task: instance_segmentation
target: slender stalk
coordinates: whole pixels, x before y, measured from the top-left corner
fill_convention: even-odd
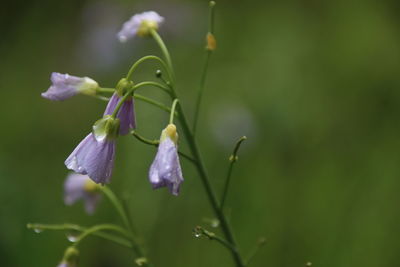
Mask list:
[[[194,230],[195,234],[198,238],[199,237],[202,235],[206,236],[208,239],[217,241],[219,243],[228,249],[234,252],[235,252],[236,248],[234,247],[228,242],[222,238],[216,235],[216,234],[206,230],[199,226],[197,226]]]
[[[197,125],[200,109],[202,99],[205,86],[205,84],[207,73],[209,62],[210,57],[212,53],[212,51],[211,50],[207,50],[206,53],[205,63],[204,64],[200,82],[200,84],[196,101],[195,106],[194,116],[193,129],[193,134],[195,135],[196,133]]]
[[[230,161],[230,163],[228,169],[227,176],[225,182],[224,189],[222,194],[220,207],[221,211],[223,209],[227,194],[231,178],[233,167],[238,158],[237,154],[241,144],[242,144],[243,141],[247,139],[246,136],[242,136],[237,142],[234,149],[232,154],[229,159]]]
[[[73,224],[29,224],[26,226],[30,229],[47,230],[55,230],[66,231],[70,230],[82,232],[86,231],[88,228]],[[132,248],[131,243],[123,238],[121,238],[111,234],[105,233],[99,231],[97,232],[92,232],[91,234],[98,237],[111,241],[125,247]],[[108,230],[112,230],[114,229],[110,229]]]
[[[200,111],[201,102],[202,102],[203,93],[205,88],[205,84],[209,62],[211,55],[214,50],[214,48],[213,50],[207,42],[206,53],[205,61],[203,66],[202,73],[200,81],[200,85],[198,91],[198,95],[196,101],[194,114],[193,129],[193,135],[196,135],[197,124]],[[213,36],[214,30],[214,9],[215,3],[214,1],[210,1],[209,6],[209,21],[208,26],[207,41],[208,43],[208,39],[209,35]]]
[[[179,119],[190,149],[196,163],[196,167],[204,187],[213,210],[220,222],[222,230],[227,240],[232,246],[236,248],[234,251],[231,251],[232,255],[237,267],[244,267],[245,265],[243,260],[237,248],[237,245],[235,240],[230,226],[223,212],[220,208],[219,202],[214,191],[212,187],[201,156],[195,139],[192,133],[188,123],[186,119],[185,114],[180,103],[177,107],[178,113],[180,114]],[[169,53],[163,41],[156,31],[152,31],[152,35],[159,46],[166,59],[168,65],[171,69],[172,65]],[[174,87],[173,81],[170,86],[172,99],[178,98],[177,94]],[[171,73],[173,73],[172,69]]]
[[[144,137],[135,131],[133,131],[135,130],[131,131],[131,133],[135,138],[144,143],[149,145],[158,146],[160,142],[158,141],[160,140],[151,140],[147,138]]]
[[[96,225],[92,227],[88,228],[82,232],[82,233],[78,238],[76,241],[75,245],[77,245],[85,238],[90,235],[103,230],[110,230],[118,232],[129,238],[130,234],[124,229],[116,225],[110,224],[103,224],[99,225]]]
[[[120,216],[125,226],[129,229],[129,221],[127,216],[124,210],[122,205],[113,192],[106,186],[101,186],[103,187],[100,187],[102,191],[110,201],[113,205]]]
[[[167,106],[161,103],[150,98],[146,97],[142,95],[136,94],[134,94],[134,98],[150,104],[155,106],[169,113],[170,113],[171,109]]]
[[[175,78],[174,72],[173,70],[171,58],[168,50],[165,44],[160,36],[156,30],[152,29],[150,32],[152,36],[159,46],[165,58],[168,68],[169,74],[170,72],[171,86],[174,86]]]
[[[117,211],[121,218],[124,224],[127,228],[129,232],[129,236],[131,241],[132,248],[135,253],[138,257],[145,257],[143,252],[136,239],[133,234],[133,228],[128,216],[123,206],[116,196],[115,195],[107,186],[105,186],[101,187],[101,189],[113,205]],[[145,263],[149,266],[150,266],[150,263]]]
[[[253,250],[250,254],[246,262],[246,265],[247,267],[254,258],[262,247],[264,246],[266,242],[265,238],[260,238],[257,243],[257,244]]]
[[[159,144],[160,143],[159,140],[151,140],[147,138],[144,137],[135,131],[131,131],[131,134],[137,139],[143,143],[144,143],[148,145],[156,146],[156,148]],[[178,151],[178,154],[184,158],[195,164],[195,160],[191,157],[180,151]]]
[[[178,99],[174,99],[173,103],[172,104],[170,115],[169,122],[170,124],[174,124],[173,123],[175,112],[176,106],[179,100]]]
[[[168,73],[169,77],[170,75],[170,74],[166,64],[162,59],[156,56],[152,55],[148,55],[141,58],[134,63],[129,70],[126,76],[126,79],[130,81],[134,72],[140,64],[148,60],[154,60],[159,62]]]

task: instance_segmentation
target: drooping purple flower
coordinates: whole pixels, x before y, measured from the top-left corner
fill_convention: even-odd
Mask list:
[[[97,82],[90,78],[86,77],[81,77],[73,76],[68,74],[64,74],[53,72],[51,75],[52,84],[47,91],[42,93],[42,97],[52,100],[59,101],[67,99],[79,93],[90,95],[96,95],[96,90],[99,86]]]
[[[133,15],[128,21],[124,23],[122,29],[117,35],[120,42],[125,42],[136,35],[142,36],[146,36],[150,35],[150,30],[152,29],[157,30],[159,26],[164,20],[159,14],[153,11],[149,11]]]
[[[81,199],[84,201],[85,209],[88,214],[92,214],[95,210],[97,204],[101,197],[98,186],[88,176],[75,173],[70,173],[67,177],[64,186],[64,201],[66,205],[71,205]]]
[[[178,136],[176,130],[176,126],[170,123],[162,132],[158,149],[158,151],[149,171],[149,179],[152,186],[154,190],[161,187],[168,187],[170,192],[174,195],[178,195],[180,186],[184,179],[183,179],[178,153],[177,142]]]
[[[125,101],[122,105],[116,117],[120,119],[120,127],[119,134],[121,135],[125,135],[129,133],[131,129],[135,129],[136,127],[136,123],[134,109],[134,101],[132,97],[131,97]],[[106,108],[104,115],[111,115],[121,98],[118,94],[119,93],[115,92],[110,99]]]
[[[88,175],[94,182],[102,184],[109,183],[112,174],[114,163],[116,137],[117,139],[119,128],[119,119],[115,119],[111,116],[107,115],[95,123],[93,127],[93,132],[86,136],[66,160],[65,164],[67,168],[81,174]]]

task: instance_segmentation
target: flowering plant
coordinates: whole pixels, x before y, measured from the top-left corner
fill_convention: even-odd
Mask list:
[[[102,117],[93,124],[91,132],[79,143],[65,161],[66,167],[73,172],[68,175],[64,185],[64,201],[68,206],[81,199],[85,202],[86,213],[92,214],[103,195],[110,200],[123,222],[122,226],[111,224],[99,224],[89,227],[67,224],[60,225],[28,224],[28,227],[38,231],[45,229],[62,230],[74,230],[80,233],[73,241],[73,245],[67,248],[59,266],[77,266],[79,255],[78,246],[86,237],[94,235],[133,249],[136,264],[140,266],[153,266],[152,260],[146,255],[133,230],[133,226],[126,209],[117,196],[106,184],[110,184],[114,166],[117,139],[124,135],[131,134],[140,142],[159,147],[149,171],[149,182],[154,189],[167,187],[172,195],[178,196],[184,177],[180,162],[180,157],[192,163],[199,175],[215,215],[214,226],[220,227],[222,237],[199,226],[194,227],[194,235],[216,241],[229,250],[237,267],[247,266],[255,252],[245,260],[240,251],[229,222],[224,211],[224,205],[228,190],[233,167],[238,158],[237,154],[240,146],[247,137],[241,137],[236,144],[231,156],[224,188],[220,198],[218,198],[204,165],[195,136],[202,96],[204,90],[208,64],[211,55],[217,47],[213,27],[214,1],[210,5],[210,21],[206,39],[206,59],[196,101],[193,126],[190,126],[176,90],[174,69],[168,50],[158,31],[165,19],[153,11],[144,12],[133,16],[125,23],[117,36],[122,43],[135,36],[151,38],[159,45],[163,58],[151,55],[143,57],[136,61],[129,70],[126,76],[121,79],[114,88],[104,88],[91,78],[74,76],[66,74],[55,73],[51,75],[52,86],[41,96],[51,100],[65,100],[78,94],[84,94],[102,99],[106,98],[108,102]],[[135,100],[141,100],[169,113],[169,120],[162,132],[159,140],[149,140],[136,132]],[[134,82],[132,77],[141,63],[149,60],[156,61],[163,69],[156,72],[157,81]],[[171,97],[171,107],[136,92],[144,86],[152,86],[160,89]],[[178,143],[181,130],[190,151],[186,154],[179,150]]]

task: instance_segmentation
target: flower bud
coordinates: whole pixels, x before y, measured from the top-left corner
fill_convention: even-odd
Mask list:
[[[133,82],[126,79],[127,78],[122,78],[118,83],[116,87],[116,91],[121,98],[128,90],[132,88],[133,84]]]
[[[209,51],[214,51],[216,49],[217,45],[215,37],[212,33],[207,33],[206,40],[206,49]]]

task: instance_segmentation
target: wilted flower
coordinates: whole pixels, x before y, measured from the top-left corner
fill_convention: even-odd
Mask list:
[[[92,214],[95,210],[97,204],[101,197],[99,190],[98,185],[93,182],[87,175],[83,175],[75,173],[70,173],[67,177],[64,186],[64,201],[66,205],[71,205],[78,201],[78,200],[83,199],[85,207],[85,209],[88,214]]]
[[[64,253],[63,259],[62,262],[56,267],[76,267],[78,262],[79,256],[79,251],[73,246],[69,246]]]
[[[52,100],[58,100],[56,101],[64,100],[73,96],[79,93],[89,95],[96,95],[96,90],[99,86],[97,82],[90,78],[86,77],[80,77],[74,76],[67,74],[61,74],[54,71],[51,75],[52,84],[47,91],[41,94],[44,98]]]
[[[142,37],[150,35],[150,30],[157,30],[159,26],[164,20],[159,14],[153,11],[148,11],[132,16],[128,21],[124,23],[122,29],[117,35],[120,42],[125,42],[136,35],[138,35]]]
[[[149,175],[149,179],[152,186],[155,189],[162,187],[168,187],[171,193],[175,195],[179,195],[179,188],[184,179],[183,178],[180,163],[179,161],[177,143],[178,135],[176,131],[176,126],[173,124],[169,124],[162,132],[159,145],[157,154],[150,168]]]
[[[115,144],[119,129],[119,119],[116,119],[111,116],[107,115],[95,123],[93,127],[93,132],[91,133],[80,143],[66,160],[65,164],[69,170],[70,169],[80,174],[87,174],[94,182],[103,184],[110,182],[110,178],[113,170],[115,153]]]
[[[120,126],[119,133],[120,135],[124,135],[128,134],[131,129],[135,129],[136,128],[136,124],[134,110],[134,101],[132,97],[129,97],[122,105],[117,115],[117,119],[118,117],[120,121]],[[111,115],[121,98],[116,91],[112,96],[108,103],[108,104],[104,113],[104,115]]]

